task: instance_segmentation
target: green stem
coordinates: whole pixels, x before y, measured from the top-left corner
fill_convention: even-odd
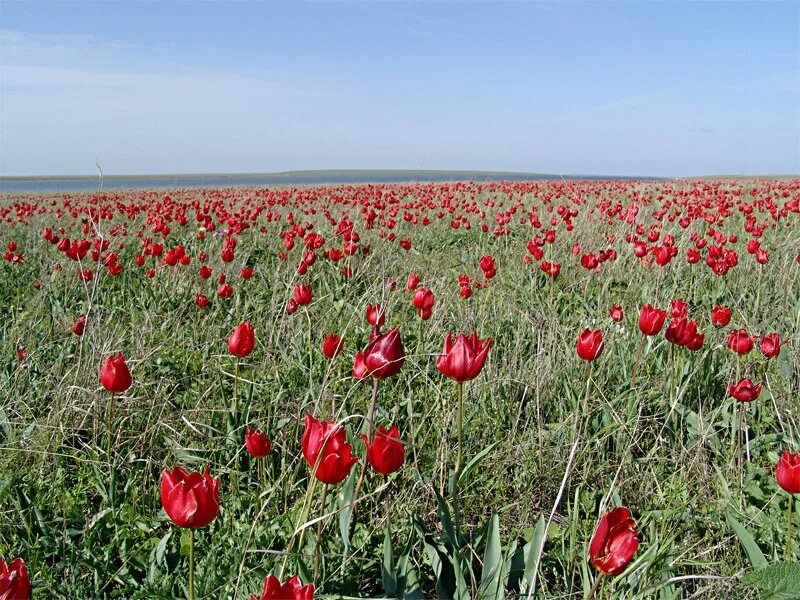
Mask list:
[[[787,540],[785,562],[794,562],[794,558],[792,550],[792,511],[794,500],[794,495],[790,494],[789,496],[787,516]]]
[[[373,378],[373,382],[370,405],[368,411],[367,418],[368,432],[367,437],[368,445],[372,443],[374,423],[374,418],[379,380],[378,378]],[[349,506],[354,509],[359,497],[360,491],[363,484],[368,462],[365,455],[362,459],[362,468],[354,490],[353,499]]]
[[[194,546],[195,530],[190,528],[189,564],[188,589],[188,596],[189,600],[195,600],[194,575]]]
[[[586,600],[592,600],[594,597],[600,585],[604,579],[604,577],[602,574],[598,574],[587,596],[586,595]]]
[[[323,528],[323,519],[320,519],[317,524],[315,550],[313,570],[313,580],[317,581],[318,572],[321,558],[321,539]],[[323,488],[321,504],[322,504],[321,512],[324,516],[328,489],[327,483]]]
[[[459,540],[461,520],[460,502],[459,495],[459,481],[462,467],[463,433],[463,394],[464,382],[457,382],[457,434],[458,442],[453,484],[453,499],[455,511],[455,530],[457,542]]]
[[[106,421],[107,429],[107,455],[109,459],[111,463],[112,430],[113,412],[114,403],[116,394],[112,393],[107,411],[107,417]]]

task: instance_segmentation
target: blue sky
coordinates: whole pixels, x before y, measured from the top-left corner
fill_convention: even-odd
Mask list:
[[[220,3],[158,2],[0,3],[0,175],[94,174],[97,159],[106,174],[282,171],[295,169],[398,168],[507,170],[570,174],[645,175],[673,176],[732,173],[800,173],[800,2],[650,2],[430,3],[350,2]]]

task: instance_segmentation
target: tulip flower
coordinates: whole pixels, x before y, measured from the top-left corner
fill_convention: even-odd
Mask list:
[[[622,321],[624,315],[623,310],[619,305],[615,305],[610,308],[609,315],[613,321],[618,322]]]
[[[420,277],[415,273],[411,272],[408,277],[406,286],[408,291],[414,291],[418,286],[420,281]]]
[[[352,446],[346,442],[346,433],[344,429],[333,422],[322,422],[307,414],[305,422],[305,429],[301,444],[303,454],[315,477],[320,481],[327,484],[338,484],[346,478],[353,465],[358,461],[358,457],[352,455]]]
[[[255,341],[254,330],[249,322],[243,322],[235,327],[228,340],[228,348],[232,355],[240,358],[248,356],[253,350]]]
[[[688,306],[684,300],[679,298],[671,300],[671,313],[672,317],[678,319],[686,316],[688,312]]]
[[[794,555],[792,551],[792,506],[794,502],[794,495],[800,494],[800,454],[793,454],[788,451],[784,451],[775,468],[775,475],[778,485],[784,490],[790,494],[789,498],[787,516],[787,546],[785,555],[787,562],[794,561]]]
[[[418,315],[424,320],[429,319],[432,314],[432,309],[435,299],[431,290],[423,288],[420,288],[415,291],[413,298],[413,303],[417,310]]]
[[[781,340],[778,333],[772,333],[763,337],[760,345],[760,349],[764,357],[768,359],[776,358],[780,353]]]
[[[458,334],[454,344],[452,338],[452,333],[448,331],[441,353],[437,360],[437,368],[445,376],[461,383],[475,378],[479,374],[483,367],[493,339],[480,340],[475,331],[468,337],[463,334]]]
[[[124,356],[121,354],[111,356],[107,359],[102,368],[100,374],[100,381],[104,388],[113,394],[125,392],[132,383],[132,378],[127,366]]]
[[[205,309],[208,305],[208,299],[205,295],[201,294],[196,294],[195,297],[194,302],[197,307],[201,309]]]
[[[260,597],[252,593],[249,600],[313,600],[314,592],[314,584],[309,584],[303,586],[297,576],[293,576],[282,585],[279,579],[272,575],[268,575],[264,580],[263,590]]]
[[[31,596],[31,588],[26,565],[22,558],[17,558],[7,565],[4,560],[0,559],[0,600],[28,600]]]
[[[385,322],[385,312],[383,308],[380,304],[375,305],[369,304],[366,310],[366,319],[371,326],[378,328],[382,327]]]
[[[603,334],[601,330],[591,330],[587,328],[579,335],[576,346],[577,353],[580,358],[587,361],[594,361],[599,357],[603,349]]]
[[[361,436],[367,449],[367,457],[370,465],[377,471],[387,476],[396,471],[401,467],[404,462],[405,454],[405,448],[399,439],[399,432],[396,423],[388,430],[380,424],[371,445],[366,435]]]
[[[775,473],[776,480],[778,484],[782,489],[791,494],[800,494],[800,454],[793,454],[785,450],[776,466]]]
[[[248,453],[254,458],[258,459],[263,458],[269,455],[271,451],[271,444],[269,438],[263,433],[246,427],[245,432],[245,446]]]
[[[727,344],[729,349],[741,356],[750,352],[753,348],[754,344],[753,340],[749,335],[746,329],[741,329],[730,332],[727,339]]]
[[[642,333],[647,336],[653,336],[658,334],[662,329],[667,316],[667,312],[663,310],[654,307],[648,304],[646,304],[641,307],[639,318],[639,328]]]
[[[332,332],[328,332],[324,337],[322,349],[323,353],[328,359],[332,359],[342,351],[345,342],[344,338],[337,335]]]
[[[715,306],[711,313],[711,317],[712,325],[716,327],[723,327],[727,326],[730,322],[731,318],[731,309],[729,308],[719,306]]]
[[[298,306],[306,305],[310,303],[312,299],[312,291],[311,286],[300,283],[294,287],[293,295],[293,299]]]
[[[614,576],[622,573],[631,561],[638,548],[639,542],[637,535],[635,522],[631,517],[629,508],[624,507],[617,507],[606,513],[601,519],[591,540],[589,554],[593,565],[603,576]]]
[[[73,333],[78,336],[82,336],[84,332],[86,323],[86,316],[82,315],[73,323],[72,328]]]
[[[728,384],[727,387],[729,394],[738,401],[744,403],[754,401],[760,394],[762,389],[762,385],[755,385],[750,378],[743,378],[736,385]]]
[[[665,335],[666,339],[671,343],[680,346],[689,346],[697,343],[697,338],[698,334],[697,329],[696,322],[690,321],[685,317],[681,317],[672,320],[667,328]],[[702,344],[702,338],[698,341]]]
[[[375,334],[365,350],[356,354],[353,370],[353,376],[358,379],[363,379],[369,376],[379,379],[385,379],[397,373],[403,365],[405,358],[404,350],[398,327],[394,328],[383,334]]]
[[[177,466],[173,471],[163,470],[161,478],[161,501],[165,511],[170,518],[178,527],[190,529],[191,534],[189,552],[189,573],[188,584],[189,600],[194,600],[194,530],[209,524],[216,518],[219,508],[218,488],[220,480],[210,476],[208,466],[204,473],[194,472],[188,473]]]

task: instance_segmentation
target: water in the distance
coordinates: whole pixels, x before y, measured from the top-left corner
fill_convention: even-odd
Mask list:
[[[122,177],[106,177],[103,181],[103,190],[166,188],[250,186],[271,186],[410,182],[473,181],[528,181],[550,179],[602,179],[598,177],[580,176],[566,176],[519,173],[462,171],[360,171],[346,172],[314,171],[253,175],[182,175]],[[92,192],[98,190],[98,179],[89,177],[57,178],[24,178],[0,177],[0,193]]]

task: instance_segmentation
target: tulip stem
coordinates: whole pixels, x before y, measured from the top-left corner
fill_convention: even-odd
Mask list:
[[[373,381],[370,405],[367,416],[368,433],[367,438],[368,444],[372,444],[374,422],[374,418],[379,380],[378,378],[373,378]],[[360,490],[364,480],[368,461],[365,456],[362,460],[362,466],[358,481],[357,481],[350,507],[353,508],[359,499]]]
[[[643,348],[646,336],[642,335],[638,347],[634,363],[632,370],[631,379],[631,388],[634,388],[640,360],[642,355]]]
[[[189,600],[195,600],[194,577],[194,545],[195,531],[192,527],[190,530],[189,560],[188,590],[188,596]]]
[[[107,455],[110,463],[111,462],[112,430],[113,410],[115,398],[115,394],[112,392],[109,404],[106,413],[107,437]]]
[[[323,528],[323,519],[320,519],[317,524],[316,535],[315,553],[314,557],[313,574],[313,580],[317,581],[318,574],[321,556],[321,539]],[[323,487],[321,506],[321,512],[324,516],[328,489],[328,485],[326,483]]]
[[[461,473],[462,463],[463,429],[463,382],[457,382],[457,436],[458,442],[456,460],[453,483],[453,497],[455,517],[455,530],[457,543],[459,543],[461,520],[459,493],[459,481]]]
[[[592,600],[596,594],[597,591],[603,581],[605,577],[601,574],[598,574],[587,596],[586,595],[586,600]]]
[[[788,502],[787,521],[787,538],[785,562],[793,563],[794,559],[792,548],[792,512],[794,500],[794,494],[790,494]]]

